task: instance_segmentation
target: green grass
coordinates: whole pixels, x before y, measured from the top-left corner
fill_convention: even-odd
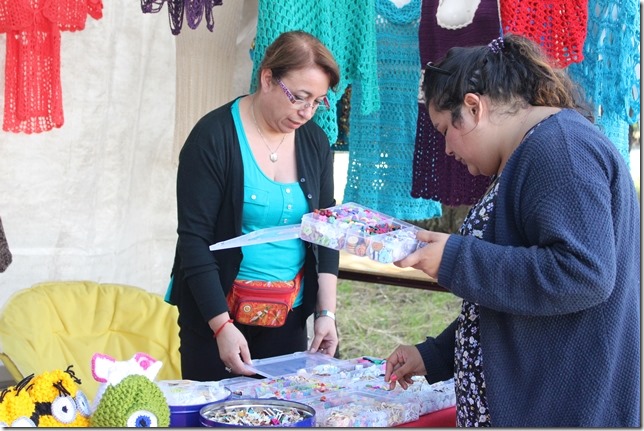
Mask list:
[[[420,289],[342,280],[338,283],[337,316],[341,358],[346,359],[367,355],[386,358],[400,344],[415,344],[423,341],[428,336],[438,335],[444,328],[456,318],[460,311],[461,300],[450,293],[429,291]]]

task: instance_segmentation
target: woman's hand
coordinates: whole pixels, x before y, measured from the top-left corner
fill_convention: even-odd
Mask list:
[[[309,351],[313,353],[318,352],[318,351],[327,355],[334,356],[338,345],[338,337],[335,322],[336,321],[327,316],[322,316],[314,320],[314,336]]]
[[[417,375],[422,376],[426,375],[426,370],[421,356],[419,351],[415,346],[407,345],[400,345],[395,350],[386,360],[385,382],[389,382],[390,389],[394,389],[397,381],[405,391],[413,382],[412,377]]]
[[[416,237],[418,240],[427,244],[403,259],[393,264],[401,268],[411,267],[422,271],[434,279],[438,280],[438,272],[442,258],[443,253],[445,246],[450,234],[441,233],[429,231],[419,231]]]
[[[314,336],[309,350],[311,353],[320,352],[334,357],[338,344],[338,338],[336,324],[335,320],[329,316],[322,316],[314,320]],[[336,310],[337,282],[337,276],[330,273],[318,273],[318,279],[319,289],[318,289],[316,309],[321,310],[328,310],[332,311]]]
[[[246,339],[236,326],[232,323],[224,323],[222,328],[220,323],[218,326],[215,322],[221,322],[220,314],[211,320],[211,327],[220,328],[215,339],[218,347],[220,358],[228,371],[233,374],[253,376],[256,373],[247,369],[245,364],[252,365],[251,356]],[[225,313],[226,321],[229,313]]]

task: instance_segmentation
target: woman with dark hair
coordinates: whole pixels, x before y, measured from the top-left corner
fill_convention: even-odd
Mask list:
[[[533,427],[571,426],[590,427],[640,427],[640,209],[633,181],[625,161],[614,146],[589,119],[580,94],[564,71],[552,68],[538,45],[521,36],[509,35],[485,46],[452,48],[440,63],[427,65],[424,86],[425,102],[434,127],[445,136],[447,154],[466,164],[471,174],[493,177],[488,191],[471,209],[457,235],[423,231],[417,237],[428,244],[395,265],[416,268],[437,279],[439,284],[464,300],[458,318],[437,337],[430,337],[416,346],[398,346],[387,360],[385,381],[407,388],[414,375],[424,375],[430,383],[455,377],[458,426]]]
[[[208,113],[194,126],[180,154],[177,181],[178,239],[172,275],[170,301],[179,307],[182,378],[200,381],[222,380],[236,374],[253,375],[246,367],[251,360],[287,354],[308,349],[306,319],[315,311],[314,334],[310,349],[333,356],[339,343],[335,324],[336,290],[339,261],[338,251],[313,245],[299,239],[214,251],[209,250],[209,245],[263,228],[300,223],[303,214],[334,205],[333,160],[328,138],[319,126],[310,120],[318,110],[328,108],[327,92],[338,84],[341,75],[332,54],[318,39],[301,30],[281,34],[267,49],[257,77],[257,92],[238,98]]]

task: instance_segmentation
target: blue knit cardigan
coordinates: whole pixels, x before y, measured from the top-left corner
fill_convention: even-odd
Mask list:
[[[484,233],[484,240],[452,234],[447,242],[439,269],[438,282],[458,296],[480,305],[480,333],[488,402],[493,426],[532,426],[640,427],[640,208],[632,179],[623,158],[612,143],[593,125],[575,111],[564,110],[544,121],[513,153],[501,176],[494,214]],[[419,344],[430,382],[452,377],[454,368],[454,323],[440,335]]]

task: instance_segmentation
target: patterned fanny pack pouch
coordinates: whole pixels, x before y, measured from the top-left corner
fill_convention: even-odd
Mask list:
[[[245,280],[235,280],[231,289],[226,298],[230,312],[236,322],[248,325],[270,327],[279,327],[283,326],[298,294],[300,289],[303,270],[300,270],[295,279],[288,281],[267,281]]]

